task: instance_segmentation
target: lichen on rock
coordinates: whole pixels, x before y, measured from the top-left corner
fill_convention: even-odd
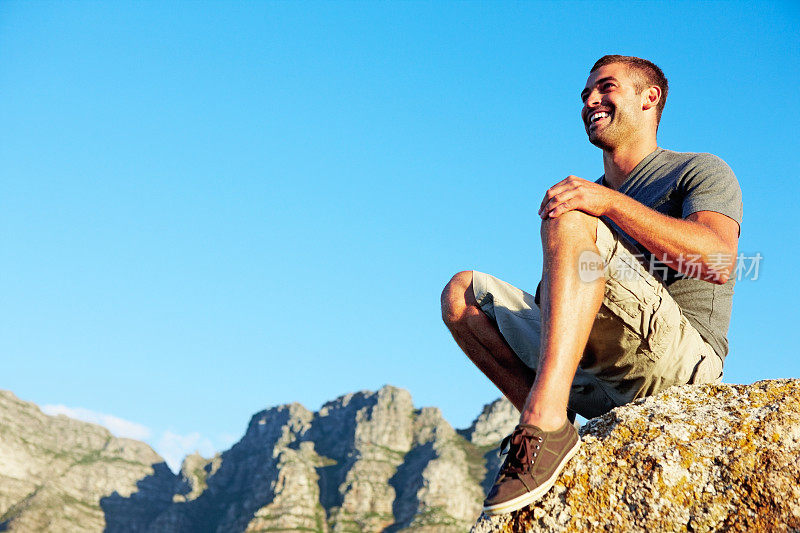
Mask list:
[[[636,401],[588,422],[581,430],[583,446],[562,473],[553,489],[539,502],[510,515],[480,518],[473,528],[473,533],[495,532],[616,530],[625,531],[800,531],[800,380],[769,380],[747,385],[709,385],[673,387],[656,396]]]

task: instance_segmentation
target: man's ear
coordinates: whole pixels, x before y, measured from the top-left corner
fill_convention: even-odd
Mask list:
[[[647,110],[656,107],[659,102],[661,98],[661,89],[657,86],[652,86],[642,92],[642,109]]]

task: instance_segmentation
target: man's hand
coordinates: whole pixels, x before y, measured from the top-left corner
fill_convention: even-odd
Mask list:
[[[578,210],[597,217],[605,215],[612,204],[616,192],[609,188],[573,175],[570,176],[548,189],[540,206],[539,214],[542,219],[555,218],[568,211]]]
[[[578,210],[593,216],[607,216],[627,234],[652,253],[663,263],[686,275],[719,284],[727,282],[734,268],[738,242],[739,226],[737,222],[723,214],[710,211],[700,211],[690,214],[686,219],[676,218],[660,213],[613,189],[574,176],[570,176],[548,189],[541,204],[539,214],[542,219],[555,218],[568,211]],[[697,257],[699,261],[687,262],[688,257]]]

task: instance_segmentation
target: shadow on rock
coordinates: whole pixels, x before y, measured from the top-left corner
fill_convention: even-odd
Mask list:
[[[389,484],[394,488],[396,496],[392,506],[392,510],[396,520],[395,524],[385,529],[385,533],[394,533],[409,526],[416,514],[420,503],[417,494],[423,483],[423,471],[428,463],[437,456],[432,441],[423,445],[415,447],[406,455],[404,463],[398,469],[394,476],[389,480]]]
[[[106,525],[105,531],[109,533],[146,531],[154,519],[171,505],[177,478],[164,462],[153,465],[154,473],[136,482],[138,490],[126,498],[115,492],[108,496],[100,499],[100,505],[105,515]]]

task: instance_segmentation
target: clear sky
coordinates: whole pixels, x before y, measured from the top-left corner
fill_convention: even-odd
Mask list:
[[[482,269],[532,292],[542,269],[537,208],[546,188],[570,174],[595,179],[602,173],[601,152],[587,142],[580,120],[580,93],[592,62],[609,52],[653,59],[667,73],[671,88],[660,131],[659,145],[677,151],[712,152],[727,161],[741,180],[745,212],[739,251],[763,256],[758,278],[737,283],[725,377],[731,383],[799,376],[796,201],[800,198],[799,170],[800,4],[717,2],[354,2],[1,2],[0,14],[0,386],[51,410],[97,419],[123,433],[144,438],[174,462],[186,451],[223,449],[242,434],[252,412],[296,400],[312,410],[343,393],[391,384],[411,390],[417,405],[438,405],[454,426],[463,428],[497,392],[458,350],[440,320],[439,295],[449,276],[463,269]]]

